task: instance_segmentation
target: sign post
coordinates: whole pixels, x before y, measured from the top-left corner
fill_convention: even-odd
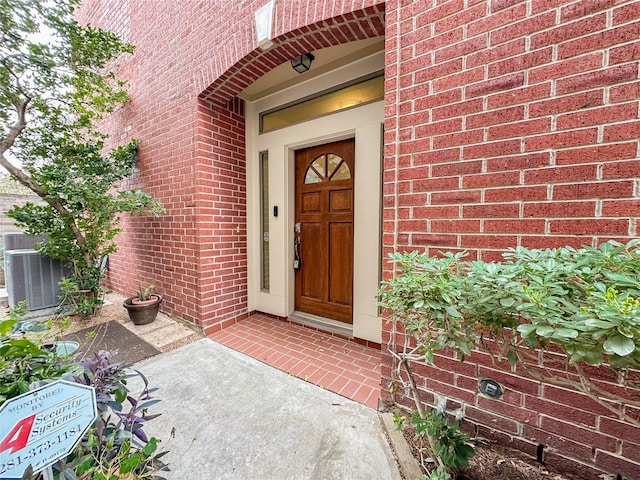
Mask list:
[[[97,415],[97,409],[95,391],[93,387],[60,380],[8,400],[0,408],[0,479],[20,479],[30,464],[35,472],[41,471],[68,455],[76,446],[86,431],[93,423]]]

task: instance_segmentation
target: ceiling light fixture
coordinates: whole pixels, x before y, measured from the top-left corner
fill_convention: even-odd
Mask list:
[[[300,74],[305,72],[309,70],[311,66],[311,64],[315,57],[311,53],[307,52],[290,60],[291,65],[294,70]]]

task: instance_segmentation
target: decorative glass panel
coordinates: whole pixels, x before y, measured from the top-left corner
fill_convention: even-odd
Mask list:
[[[332,182],[334,180],[346,180],[351,178],[351,173],[348,166],[344,161],[339,167],[331,178]]]
[[[307,184],[318,183],[328,179],[329,181],[338,180],[345,180],[351,178],[351,173],[348,166],[341,157],[335,154],[324,155],[324,154],[315,158],[311,164],[306,170],[304,183]]]
[[[354,83],[344,84],[301,101],[269,111],[260,114],[260,133],[268,132],[294,124],[376,101],[382,100],[384,96],[384,78],[381,73],[377,73],[375,77],[358,80]]]
[[[327,177],[326,172],[326,159],[325,155],[321,155],[314,160],[312,164],[313,169],[317,172],[319,177],[323,178]]]
[[[261,208],[261,233],[262,237],[261,246],[261,289],[268,292],[270,288],[270,269],[269,246],[269,199],[268,176],[268,152],[260,152],[260,186],[261,190],[260,194]]]
[[[316,172],[310,167],[308,167],[305,177],[304,183],[306,184],[310,184],[317,183],[321,182],[322,180]]]
[[[327,177],[331,178],[336,170],[340,165],[343,159],[339,156],[334,154],[328,154],[327,157],[327,164],[328,162],[327,171],[328,172]]]

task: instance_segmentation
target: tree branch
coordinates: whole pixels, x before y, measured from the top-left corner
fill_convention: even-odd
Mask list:
[[[17,139],[26,127],[26,113],[28,105],[31,99],[27,96],[24,101],[16,105],[17,118],[16,122],[10,129],[6,137],[0,140],[0,165],[8,171],[23,185],[30,189],[40,197],[44,197],[45,193],[24,171],[10,162],[4,155],[15,143]]]
[[[18,118],[15,124],[11,128],[7,136],[0,141],[0,164],[23,185],[31,190],[46,202],[63,217],[68,218],[68,226],[72,231],[78,246],[82,251],[87,264],[91,264],[92,260],[86,248],[86,239],[60,200],[56,198],[47,198],[46,192],[36,183],[21,169],[10,162],[4,153],[9,150],[26,127],[26,113],[28,105],[31,99],[27,96],[24,101],[16,105],[16,109]]]

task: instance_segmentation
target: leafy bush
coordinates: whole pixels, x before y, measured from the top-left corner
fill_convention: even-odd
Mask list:
[[[421,455],[424,468],[425,462],[436,463],[429,476],[422,477],[430,480],[448,480],[460,469],[467,466],[470,458],[474,455],[474,448],[468,444],[470,436],[460,431],[460,420],[456,418],[452,422],[441,408],[433,408],[425,413],[414,412],[411,420],[415,430],[415,439],[419,445],[426,443],[427,456]],[[406,426],[406,417],[394,413],[394,423],[399,430],[403,430]]]
[[[9,318],[0,322],[0,406],[9,399],[28,392],[32,384],[52,381],[62,378],[95,387],[98,413],[98,418],[69,456],[53,465],[56,478],[67,480],[115,480],[119,478],[130,480],[150,478],[161,480],[157,472],[167,469],[161,459],[167,452],[157,452],[159,441],[155,438],[148,438],[143,429],[145,423],[159,415],[150,415],[147,409],[161,401],[150,397],[158,388],[149,388],[148,381],[142,373],[118,362],[113,362],[113,352],[100,351],[88,360],[77,364],[72,357],[58,355],[42,348],[36,343],[20,334],[20,329],[29,325],[18,320],[22,309],[14,309]],[[131,376],[138,376],[145,386],[136,397],[127,389],[127,379]],[[40,480],[43,476],[28,470],[23,478],[31,480]]]
[[[456,419],[452,423],[445,414],[434,408],[423,418],[415,412],[412,419],[418,436],[428,436],[435,439],[433,446],[434,454],[441,459],[444,465],[454,470],[467,466],[469,459],[474,455],[474,448],[467,444],[470,439],[469,435],[459,432],[460,421]]]
[[[132,396],[127,387],[127,366],[118,362],[112,362],[112,352],[100,351],[88,360],[79,364],[83,370],[75,376],[76,382],[95,387],[98,410],[98,419],[69,458],[59,467],[66,480],[111,480],[127,473],[131,479],[153,478],[160,480],[157,472],[166,468],[165,464],[160,460],[167,452],[157,453],[158,441],[155,437],[148,438],[143,429],[144,423],[158,416],[148,414],[148,408],[161,401],[150,397],[158,388],[149,388],[147,379],[140,371],[132,370],[143,382],[145,387],[137,397]]]
[[[27,338],[15,335],[24,324],[19,321],[19,317],[24,311],[24,304],[15,309],[12,309],[9,318],[0,321],[0,405],[9,399],[30,391],[30,384],[44,380],[57,379],[71,372],[75,368],[75,363],[67,357],[61,357],[52,352],[44,350],[37,344]]]
[[[430,258],[414,253],[392,255],[392,259],[400,265],[403,273],[382,284],[380,305],[387,309],[393,321],[399,322],[416,338],[427,361],[433,362],[433,352],[446,347],[452,347],[462,359],[482,343],[484,333],[494,333],[505,339],[508,358],[514,363],[520,359],[520,346],[524,344],[532,348],[556,345],[568,355],[570,363],[584,362],[590,365],[599,365],[606,362],[615,370],[640,366],[640,251],[636,248],[640,241],[633,241],[626,245],[608,241],[598,248],[533,250],[518,247],[505,254],[506,261],[501,263],[463,262],[464,253],[445,253],[443,258]]]
[[[640,240],[635,240],[625,245],[612,241],[604,243],[597,248],[586,247],[575,249],[570,247],[542,250],[519,247],[504,253],[504,262],[465,261],[466,253],[445,253],[440,257],[427,257],[416,252],[391,254],[391,260],[398,265],[400,272],[393,278],[381,284],[379,305],[384,308],[395,329],[390,338],[390,352],[395,362],[390,389],[392,394],[398,392],[400,382],[412,397],[418,411],[417,422],[426,424],[425,431],[435,444],[448,437],[447,431],[435,427],[434,419],[425,410],[411,368],[412,361],[433,363],[435,351],[448,348],[463,360],[476,349],[489,353],[497,359],[506,357],[523,374],[545,382],[575,388],[624,420],[640,426],[639,421],[622,413],[609,400],[621,400],[616,394],[606,390],[590,379],[593,371],[584,367],[603,365],[610,369],[614,382],[621,374],[627,388],[637,388],[626,371],[640,368]],[[442,462],[432,478],[445,478],[449,468],[444,460],[454,458],[447,449],[437,451],[433,450]],[[566,354],[567,365],[559,369],[557,356],[547,357],[538,353],[550,350]],[[639,399],[626,397],[624,404],[640,407]]]

